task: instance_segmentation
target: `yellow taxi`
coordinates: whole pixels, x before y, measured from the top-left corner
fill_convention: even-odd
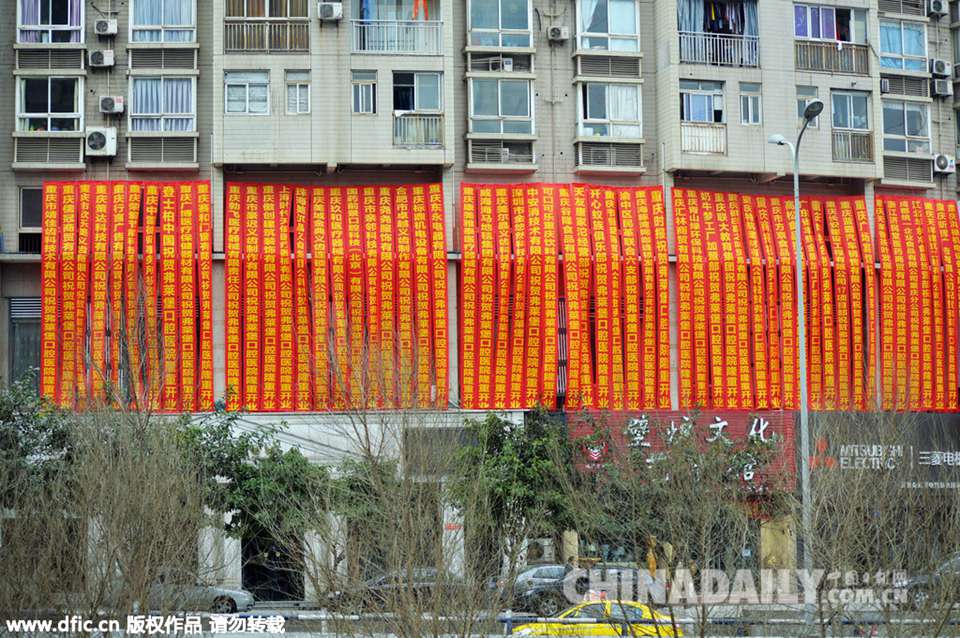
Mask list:
[[[634,601],[602,600],[583,602],[561,613],[558,618],[567,622],[537,622],[520,625],[513,629],[513,635],[524,636],[596,636],[600,637],[613,636],[621,637],[640,636],[684,636],[678,626],[675,633],[669,616],[653,611],[646,605]],[[632,626],[632,630],[625,626],[628,622]]]

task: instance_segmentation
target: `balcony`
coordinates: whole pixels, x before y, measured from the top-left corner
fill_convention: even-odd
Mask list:
[[[394,147],[419,148],[439,148],[443,146],[443,114],[427,114],[404,112],[395,112],[394,116],[393,137],[393,143]]]
[[[722,123],[702,122],[681,122],[681,152],[704,154],[726,154],[726,125]]]
[[[832,133],[832,153],[834,161],[843,162],[861,162],[872,163],[874,159],[873,149],[874,145],[872,131],[838,130],[834,129]]]
[[[679,35],[680,39],[680,61],[683,63],[741,67],[759,67],[759,36],[732,35],[701,32],[688,32],[680,31]]]
[[[228,53],[235,52],[309,52],[309,21],[304,19],[250,19],[236,20],[226,19],[224,27],[224,51]]]
[[[820,41],[798,40],[795,43],[795,65],[797,70],[864,75],[869,75],[869,50],[867,45],[859,44]]]
[[[353,20],[353,53],[436,55],[442,53],[442,22],[421,20]]]

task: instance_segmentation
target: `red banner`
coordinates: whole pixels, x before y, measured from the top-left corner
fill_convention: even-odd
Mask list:
[[[64,408],[126,404],[139,408],[171,411],[212,409],[213,366],[196,368],[196,355],[203,337],[195,329],[197,317],[211,327],[210,306],[198,305],[199,289],[213,290],[209,269],[197,269],[197,249],[209,252],[213,247],[198,248],[198,220],[205,220],[209,229],[209,204],[204,214],[196,209],[196,192],[209,192],[207,183],[49,182],[44,187],[42,265],[42,335],[41,388],[44,395]],[[138,255],[138,236],[143,231],[143,256]],[[209,393],[198,398],[197,388],[209,388]],[[162,244],[158,255],[157,220]],[[158,269],[163,278],[158,287]]]
[[[447,407],[446,259],[442,195],[439,185],[342,187],[314,187],[262,184],[227,184],[227,274],[243,273],[243,286],[226,286],[227,308],[239,309],[234,325],[244,327],[243,338],[234,338],[239,351],[226,359],[227,379],[243,379],[244,399],[229,407],[260,411],[359,410],[377,408]],[[243,192],[242,221],[235,220],[231,203]]]

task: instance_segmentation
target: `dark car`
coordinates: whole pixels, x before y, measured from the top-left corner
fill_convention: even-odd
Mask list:
[[[523,571],[515,578],[511,591],[504,592],[512,595],[511,605],[514,610],[536,613],[544,617],[553,617],[572,603],[565,594],[564,585],[566,578],[574,569],[569,565],[548,564],[531,567]],[[577,576],[578,580],[573,586],[577,594],[586,593],[587,581],[585,576]]]
[[[415,568],[411,570],[395,570],[367,580],[361,586],[329,593],[327,597],[328,607],[339,612],[357,613],[365,611],[389,611],[393,606],[402,603],[430,601],[447,605],[455,605],[456,596],[465,591],[465,585],[461,580],[445,574],[434,568]]]
[[[908,604],[913,608],[918,610],[941,603],[951,605],[960,601],[960,554],[955,554],[938,566],[931,574],[910,578],[900,585],[906,592]]]

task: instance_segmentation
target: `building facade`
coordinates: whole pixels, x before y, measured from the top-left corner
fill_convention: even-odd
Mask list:
[[[960,61],[960,4],[936,0],[847,0],[838,3],[689,0],[348,0],[330,2],[301,0],[132,0],[126,3],[80,0],[16,0],[16,18],[0,36],[0,125],[8,133],[0,139],[0,258],[0,378],[12,380],[40,361],[41,184],[47,180],[209,180],[212,193],[214,396],[225,395],[225,207],[227,185],[234,181],[315,186],[442,183],[448,275],[449,419],[459,416],[458,280],[461,252],[460,184],[571,183],[664,187],[669,254],[675,258],[672,187],[773,195],[791,193],[791,157],[785,149],[765,143],[772,133],[795,138],[805,104],[818,97],[826,108],[805,134],[800,161],[802,192],[864,196],[870,212],[877,194],[909,194],[955,201],[958,186],[953,160],[958,144],[958,120],[954,105],[954,61]],[[679,409],[677,325],[671,313],[670,408]],[[322,431],[328,416],[292,424],[295,433],[333,450]],[[276,415],[250,415],[251,422],[274,420]]]

